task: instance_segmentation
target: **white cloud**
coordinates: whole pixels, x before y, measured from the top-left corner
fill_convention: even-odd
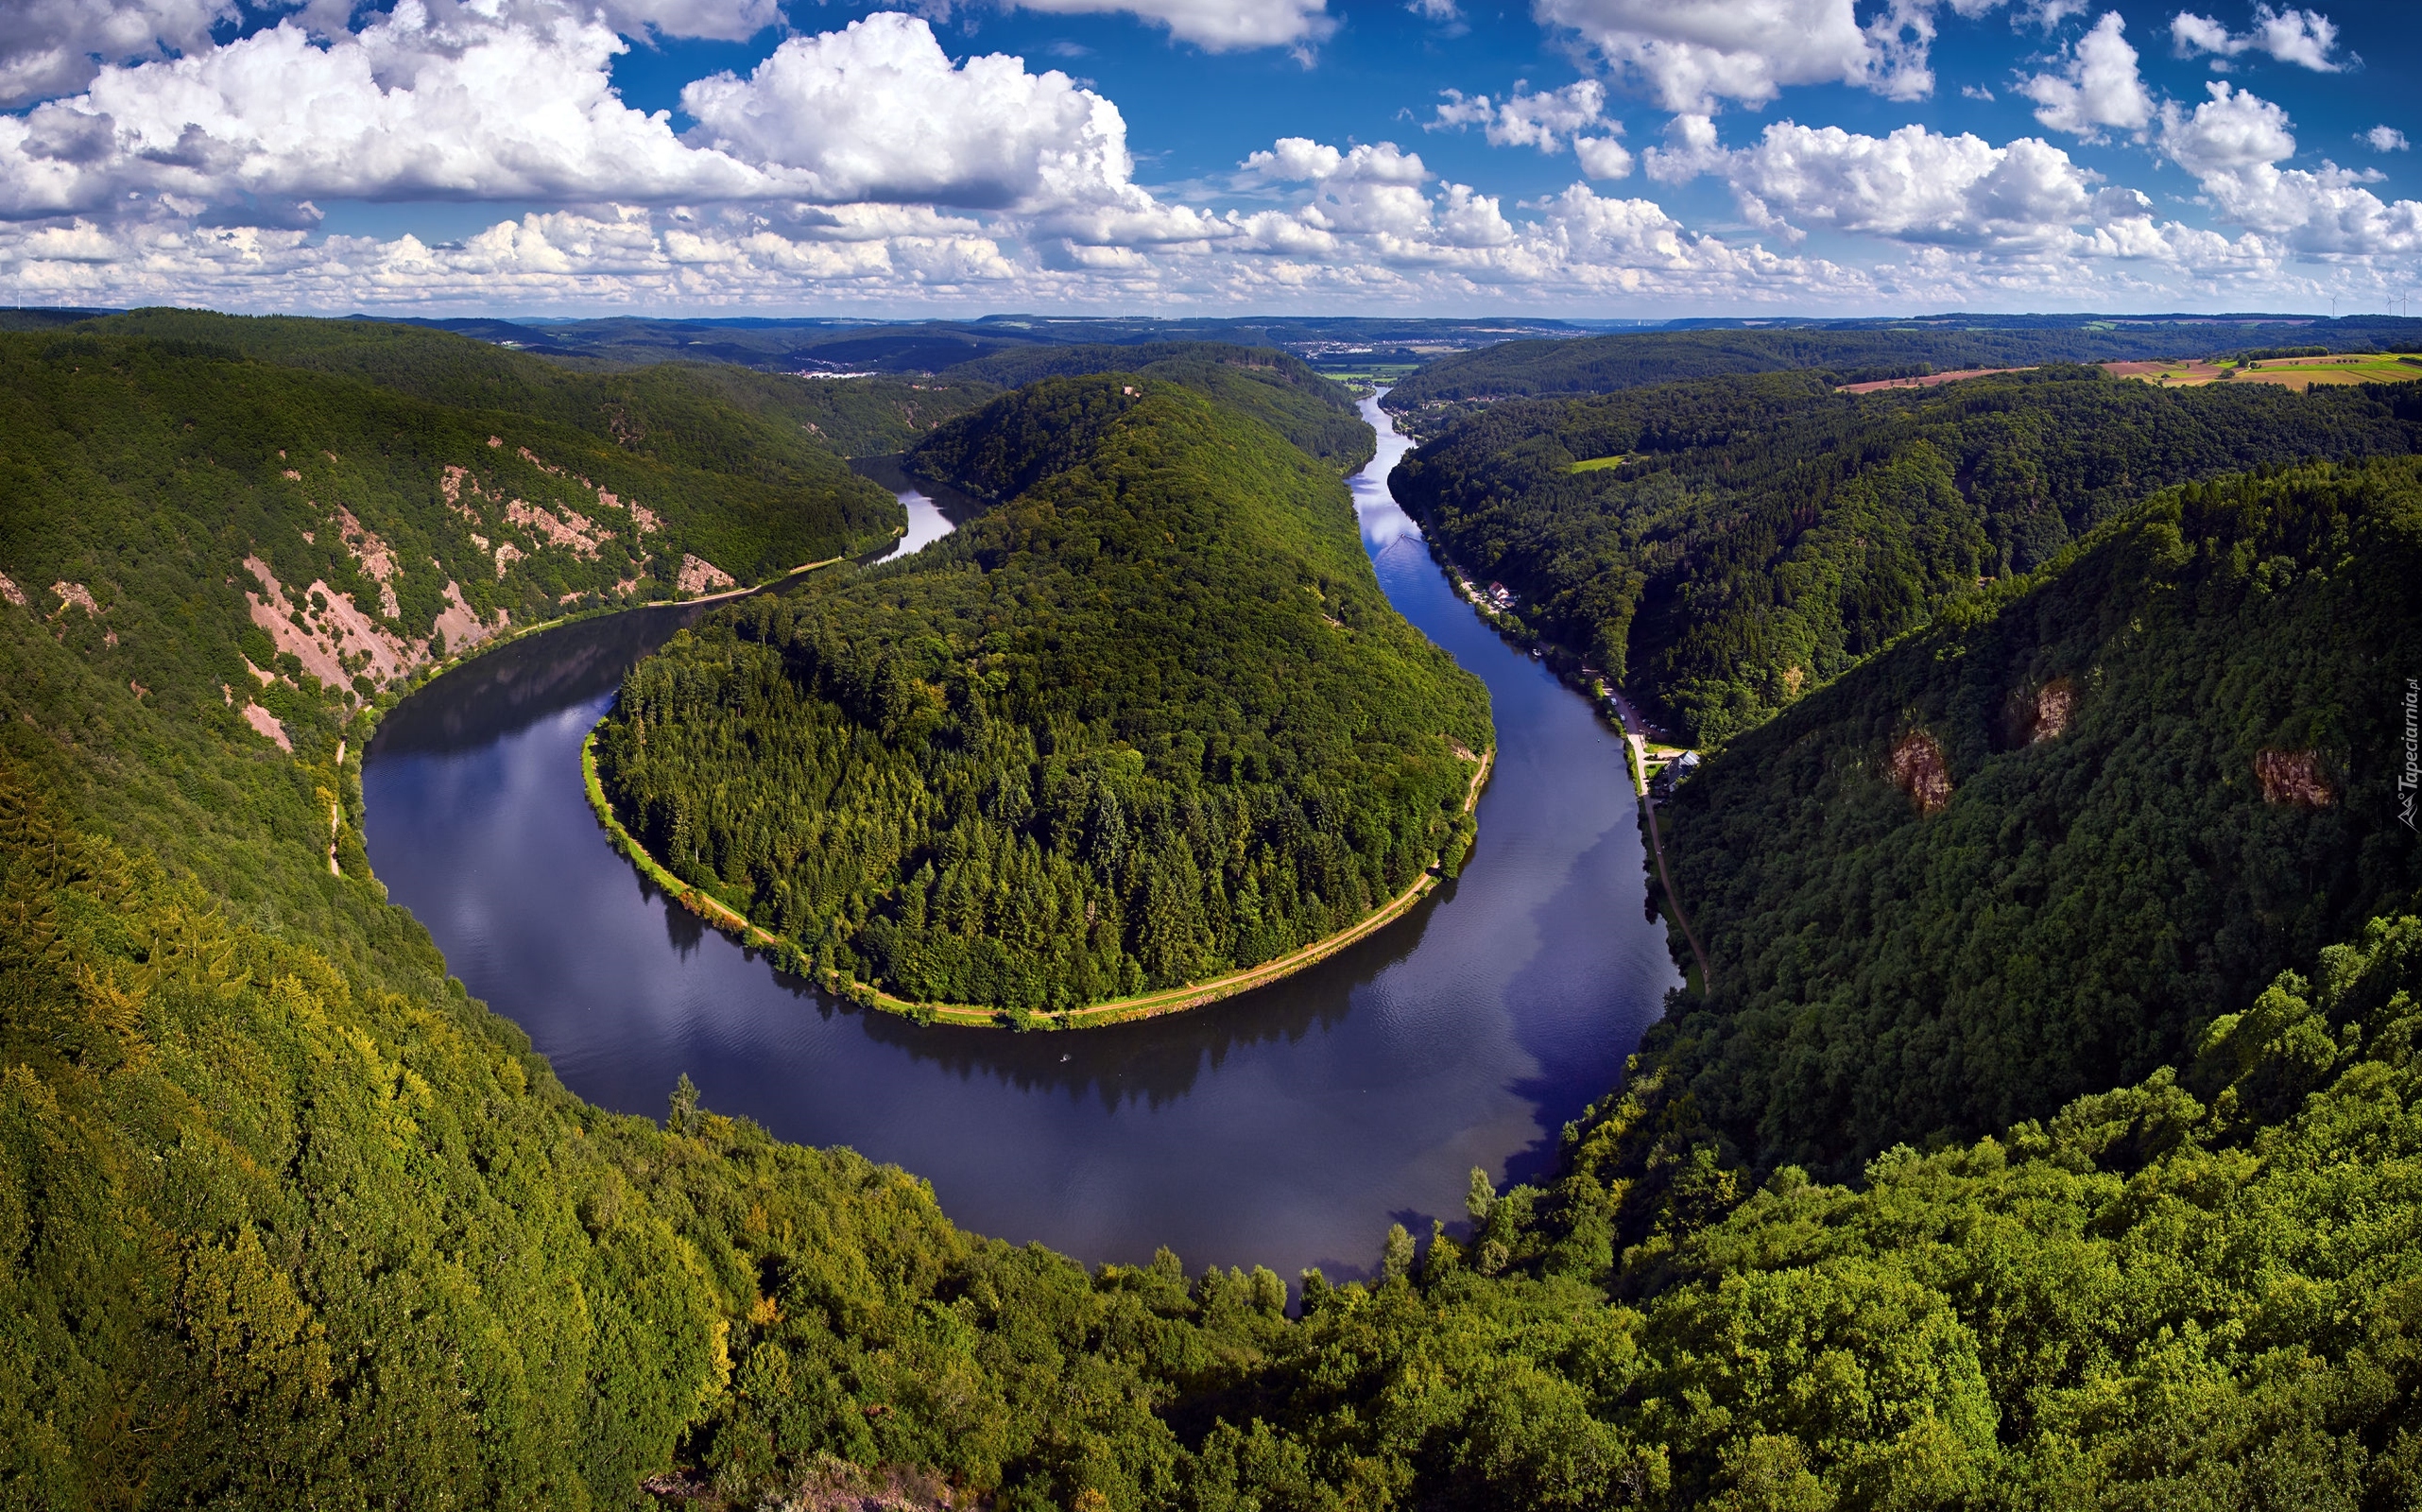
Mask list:
[[[1980,85],[1963,85],[1960,93],[1963,97],[1991,103],[1995,98],[1994,93],[1987,87]]]
[[[2059,149],[2035,138],[2020,138],[1998,148],[1970,134],[1945,136],[1915,124],[1880,137],[1783,122],[1769,126],[1758,145],[1727,154],[1724,170],[1746,215],[1763,224],[1796,232],[1802,224],[1914,242],[2001,250],[2041,250],[2069,244],[2071,227],[2090,213],[2089,176]]]
[[[1423,128],[1428,130],[1481,125],[1491,146],[1530,146],[1549,154],[1561,150],[1579,132],[1603,124],[1605,87],[1593,79],[1584,79],[1560,89],[1536,94],[1525,94],[1523,81],[1517,81],[1513,94],[1494,103],[1488,95],[1466,97],[1457,90],[1445,91],[1448,103],[1435,108],[1434,119]]]
[[[2027,0],[2014,7],[2014,24],[2031,24],[2048,33],[2071,17],[2085,14],[2089,8],[2087,0]],[[1963,9],[1963,14],[1974,13]],[[1954,0],[1955,9],[1959,6],[1959,0]]]
[[[2402,130],[2382,124],[2357,134],[2357,139],[2376,152],[2403,151],[2409,149],[2410,144]]]
[[[2206,86],[2210,98],[2189,114],[2173,102],[2165,108],[2159,144],[2163,152],[2199,180],[2236,173],[2253,165],[2265,165],[2293,155],[2296,145],[2284,109],[2223,81]]]
[[[1457,0],[1407,0],[1406,10],[1433,24],[1448,24],[1461,20],[1461,14]]]
[[[1828,82],[1848,83],[1897,99],[1922,98],[1933,87],[1926,58],[1932,37],[1932,0],[1889,0],[1864,27],[1856,20],[1852,0],[1534,0],[1534,16],[1543,24],[1569,28],[1614,67],[1643,78],[1665,110],[1711,115],[1722,99],[1758,105],[1773,99],[1787,85]]]
[[[1326,13],[1326,0],[1006,0],[1017,8],[1056,14],[1128,13],[1169,28],[1174,37],[1211,51],[1280,46],[1301,47],[1324,39],[1333,31],[1336,22]]]
[[[2325,160],[2318,171],[2278,167],[2297,150],[2289,117],[2281,107],[2222,81],[2207,86],[2209,98],[2190,114],[2174,104],[2164,108],[2160,149],[2197,179],[2205,199],[2223,220],[2280,240],[2293,250],[2310,256],[2364,256],[2408,254],[2422,250],[2422,201],[2385,202],[2362,184],[2379,180],[2378,170],[2349,171]]]
[[[1619,142],[1610,137],[1583,137],[1574,139],[1573,147],[1584,174],[1591,180],[1620,180],[1629,176],[1634,166],[1633,155]]]
[[[2422,251],[2422,206],[2375,195],[2376,169],[2297,168],[2286,112],[2223,84],[2201,108],[2152,112],[2116,17],[2086,33],[2027,91],[2048,127],[2155,133],[2224,232],[2157,219],[2142,193],[2104,183],[2044,141],[1988,142],[1911,127],[1879,135],[1782,122],[1737,151],[1721,144],[1714,112],[1801,82],[1836,81],[1888,94],[1920,90],[1932,14],[1988,15],[2006,0],[1534,0],[1623,71],[1684,104],[1637,163],[1606,113],[1612,79],[1472,100],[1451,94],[1431,126],[1478,127],[1497,145],[1573,154],[1588,181],[1525,203],[1440,179],[1401,146],[1283,138],[1176,205],[1136,184],[1124,115],[1094,88],[997,54],[953,62],[925,21],[891,14],[785,42],[751,72],[699,80],[683,98],[696,130],[625,105],[610,73],[630,37],[747,35],[775,0],[405,0],[347,30],[341,0],[312,0],[290,22],[221,48],[188,28],[188,57],[166,57],[175,21],[218,0],[141,0],[150,31],[90,48],[82,93],[0,118],[0,303],[195,302],[247,309],[858,309],[872,313],[985,308],[1553,309],[1571,301],[1650,312],[1977,304],[2042,308],[2259,301],[2379,282]],[[1199,45],[1306,45],[1329,24],[1329,8],[1304,0],[1222,7],[1049,0],[1035,9],[1123,9]],[[485,198],[540,206],[456,241],[321,235],[319,203]],[[1655,201],[1599,192],[1641,166],[1659,184],[1717,173],[1766,237],[1696,234]],[[85,23],[42,0],[0,0],[0,67],[16,66]],[[1782,245],[1812,232],[1869,241],[1840,263]],[[2404,144],[2385,126],[2362,137],[2376,151]],[[2038,23],[2051,3],[2013,8],[2014,24]]]
[[[1133,184],[1124,120],[1115,105],[1055,70],[1031,75],[1021,59],[995,53],[953,66],[922,19],[880,12],[834,32],[785,41],[745,79],[726,72],[690,84],[681,94],[683,108],[700,123],[689,135],[691,144],[775,170],[801,198],[829,201],[913,201],[1031,212],[1074,208],[1149,211],[1150,198]]]
[[[86,94],[0,120],[0,215],[95,209],[103,202],[159,192],[215,202],[235,198],[730,198],[770,192],[766,175],[722,154],[683,146],[664,118],[627,108],[610,87],[608,65],[627,46],[610,27],[558,12],[548,24],[498,23],[462,7],[403,0],[390,14],[321,48],[290,22],[227,45],[172,60],[101,69]]]
[[[1434,186],[1418,158],[1385,143],[1344,149],[1296,137],[1252,155],[1242,166],[1248,183],[1302,185],[1292,208],[1229,215],[1240,235],[1228,248],[1257,253],[1288,265],[1315,264],[1329,269],[1387,270],[1398,276],[1461,279],[1482,287],[1559,287],[1595,292],[1712,287],[1733,280],[1748,284],[1779,268],[1797,281],[1808,265],[1692,235],[1651,200],[1604,198],[1584,183],[1532,206],[1538,218],[1519,224],[1504,215],[1499,199],[1451,182]],[[1824,278],[1811,276],[1804,286],[1821,287]]]
[[[649,116],[622,104],[607,70],[626,44],[610,26],[550,8],[494,19],[464,7],[404,0],[390,15],[320,47],[291,23],[188,59],[103,70],[85,94],[0,120],[0,215],[125,214],[163,194],[204,203],[344,198],[520,198],[544,202],[799,200],[828,203],[895,202],[993,209],[1030,217],[1042,232],[1090,243],[1188,241],[1225,233],[1211,216],[1159,203],[1134,182],[1124,121],[1114,105],[1056,71],[1030,74],[1020,59],[990,54],[953,66],[923,20],[882,13],[831,34],[787,40],[746,79],[723,74],[689,85],[682,104],[701,123],[684,142],[662,112]]]
[[[2060,72],[2031,77],[2018,86],[2019,92],[2036,102],[2036,118],[2044,126],[2095,142],[2107,127],[2140,134],[2153,119],[2156,106],[2138,71],[2139,53],[2124,40],[2124,22],[2117,11],[2105,13],[2092,29],[2078,40]]]
[[[235,0],[9,0],[0,6],[0,109],[84,90],[107,65],[129,65],[210,52],[213,26],[237,23],[244,17]],[[743,41],[782,21],[779,0],[584,0],[570,7],[514,0],[466,6],[455,0],[436,0],[431,7],[444,25],[447,11],[468,10],[470,23],[541,24],[556,19],[593,21],[626,35]],[[255,11],[298,11],[298,30],[340,41],[354,0],[265,0],[250,7]]]
[[[2276,12],[2266,4],[2257,6],[2253,29],[2236,35],[2216,19],[2184,11],[2173,17],[2172,37],[2179,57],[2210,54],[2218,61],[2256,50],[2277,60],[2322,72],[2336,72],[2345,65],[2329,56],[2338,43],[2336,24],[2316,10],[2292,9]]]
[[[1685,112],[1670,119],[1664,131],[1665,145],[1645,149],[1647,177],[1659,182],[1679,184],[1718,169],[1728,161],[1728,155],[1718,144],[1718,132],[1710,116]]]
[[[1298,136],[1277,140],[1272,148],[1252,153],[1241,166],[1245,175],[1266,180],[1310,182],[1349,181],[1417,186],[1430,176],[1417,154],[1404,153],[1392,143],[1362,144],[1342,154],[1336,147]]]
[[[136,0],[110,5],[90,0],[12,0],[0,8],[0,108],[79,90],[94,77],[102,63],[136,61],[209,47],[213,25],[236,19],[234,0]]]

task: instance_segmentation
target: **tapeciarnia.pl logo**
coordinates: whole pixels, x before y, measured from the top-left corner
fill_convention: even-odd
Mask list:
[[[2403,717],[2404,765],[2397,782],[2400,804],[2400,819],[2412,830],[2416,830],[2416,806],[2417,789],[2422,787],[2422,679],[2407,678],[2402,704]]]

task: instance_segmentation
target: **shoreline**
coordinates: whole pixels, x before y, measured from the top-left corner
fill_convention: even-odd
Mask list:
[[[871,1009],[888,1012],[923,1023],[949,1023],[969,1027],[1097,1027],[1184,1011],[1273,984],[1319,962],[1399,919],[1447,879],[1433,866],[1402,892],[1342,930],[1276,958],[1209,981],[1052,1012],[1031,1013],[1022,1021],[1011,1009],[971,1005],[920,1003],[895,996],[856,979],[821,982],[811,972],[797,972],[820,989]],[[593,727],[581,744],[581,777],[591,808],[614,847],[674,902],[753,949],[797,951],[797,946],[754,924],[716,898],[673,875],[652,857],[616,816],[595,768]],[[1480,754],[1460,812],[1473,814],[1494,759],[1494,747]]]
[[[366,819],[366,800],[362,789],[363,769],[384,715],[439,677],[528,637],[587,620],[648,610],[689,607],[764,592],[806,574],[850,558],[838,556],[799,565],[757,585],[704,596],[598,606],[505,629],[438,660],[423,663],[357,706],[341,726],[333,771],[339,792],[338,802]],[[377,888],[383,900],[386,889],[365,859],[363,881]],[[348,743],[358,739],[352,763],[346,761]],[[332,870],[341,881],[347,874],[332,861]]]

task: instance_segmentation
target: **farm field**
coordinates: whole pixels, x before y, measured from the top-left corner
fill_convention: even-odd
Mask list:
[[[2196,387],[2221,380],[2277,384],[2302,391],[2315,384],[2337,385],[2422,379],[2422,358],[2388,353],[2334,353],[2330,355],[2268,359],[2242,367],[2207,360],[2167,362],[2135,361],[2102,364],[2114,376],[2136,379],[2161,387]]]
[[[1865,393],[1897,388],[1920,388],[2004,372],[2030,370],[2025,368],[1977,368],[1857,383],[1839,387],[1837,392]]]

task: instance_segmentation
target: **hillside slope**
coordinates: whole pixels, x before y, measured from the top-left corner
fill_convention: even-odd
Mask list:
[[[2422,676],[2422,460],[2284,470],[2168,492],[2022,583],[1952,611],[1733,744],[1667,807],[1668,859],[1711,959],[1713,989],[1672,1024],[1664,1056],[1708,1122],[1754,1161],[1845,1172],[1893,1143],[1984,1133],[2192,1057],[2203,1023],[2248,1007],[2264,984],[2381,913],[2414,907],[2422,860],[2398,784],[2409,759],[2409,679]]]
[[[841,488],[848,471],[835,458],[902,451],[941,422],[992,397],[993,387],[890,377],[808,380],[714,361],[657,361],[629,367],[574,356],[544,357],[405,323],[276,317],[233,317],[196,310],[141,310],[89,323],[89,331],[225,346],[257,361],[353,378],[411,397],[454,407],[507,410],[581,431],[625,450],[669,463],[749,474],[768,483],[795,487]]]
[[[755,581],[885,540],[902,515],[898,502],[825,453],[806,478],[760,459],[725,472],[704,454],[678,463],[636,455],[581,431],[514,411],[440,405],[344,377],[251,360],[223,346],[78,332],[0,336],[0,482],[11,503],[0,519],[0,550],[14,593],[51,616],[63,635],[158,699],[233,721],[249,704],[261,730],[314,717],[324,694],[341,707],[376,696],[439,655],[570,610]],[[718,412],[700,406],[697,435]]]
[[[1201,980],[1275,958],[1359,919],[1461,844],[1461,802],[1490,731],[1485,692],[1394,612],[1361,549],[1349,500],[1336,479],[1263,424],[1175,385],[1124,374],[1037,383],[943,430],[909,460],[1006,502],[907,564],[714,615],[631,673],[597,745],[601,776],[622,817],[669,869],[742,908],[829,971],[861,975],[910,1000],[1053,1009]]]
[[[1719,744],[1752,727],[1986,579],[2028,571],[2156,488],[2266,464],[2409,453],[2422,443],[2422,393],[2406,385],[2293,392],[2222,385],[2170,392],[2071,366],[1908,391],[1844,396],[1814,374],[1777,374],[1647,387],[1593,399],[1522,401],[1497,405],[1410,454],[1390,477],[1391,490],[1460,567],[1515,589],[1523,601],[1511,623],[1586,655],[1692,744]]]

